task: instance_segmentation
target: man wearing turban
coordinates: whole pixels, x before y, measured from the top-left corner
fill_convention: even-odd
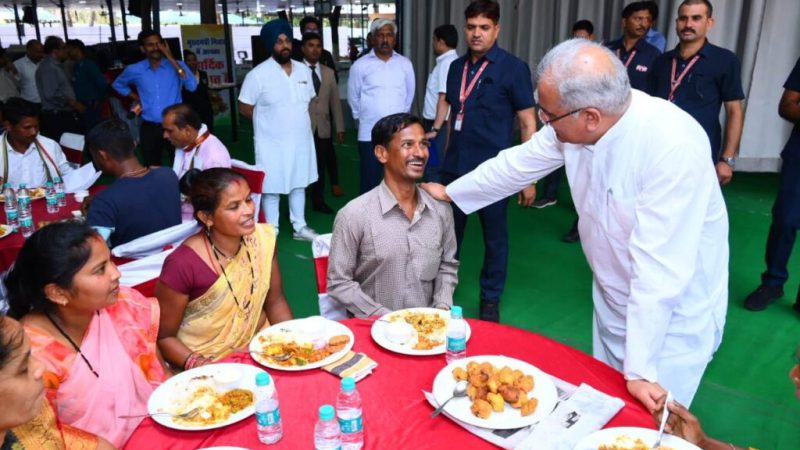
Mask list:
[[[278,230],[280,194],[289,195],[290,220],[294,230],[293,237],[299,240],[313,240],[317,235],[306,223],[304,214],[305,206],[305,188],[317,180],[316,156],[310,119],[308,110],[310,101],[315,95],[310,69],[303,64],[291,59],[292,47],[292,28],[286,20],[275,19],[262,26],[261,37],[266,49],[271,52],[271,56],[248,73],[243,83],[239,97],[239,113],[254,121],[255,165],[266,172],[263,188],[262,208],[265,210],[267,221]]]

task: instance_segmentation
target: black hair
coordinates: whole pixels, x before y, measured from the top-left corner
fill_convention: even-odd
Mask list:
[[[197,57],[197,56],[192,50],[188,49],[184,49],[183,52],[183,57],[185,61],[189,56],[193,56]]]
[[[179,103],[168,107],[163,111],[162,117],[166,117],[170,112],[174,117],[174,122],[177,127],[181,129],[185,128],[187,125],[197,130],[199,130],[202,126],[202,120],[199,114],[187,104],[183,103]]]
[[[499,23],[500,17],[500,6],[495,0],[474,0],[469,4],[465,10],[465,19],[476,18],[474,17],[483,16],[491,20],[496,24]]]
[[[4,328],[3,323],[5,316],[0,313],[0,370],[6,367],[15,351],[21,348],[24,341],[24,334],[25,332],[23,327],[19,326],[16,332],[12,333],[8,333]]]
[[[622,11],[621,18],[626,19],[633,15],[634,13],[645,10],[649,12],[650,10],[646,2],[642,1],[638,1],[629,4],[624,7]]]
[[[418,117],[408,113],[396,113],[382,118],[374,125],[371,132],[372,144],[374,146],[380,145],[388,148],[394,134],[414,124],[418,124],[422,125],[421,121]]]
[[[143,30],[138,34],[137,39],[138,42],[140,46],[144,46],[144,43],[146,39],[152,36],[158,36],[159,40],[163,40],[163,38],[160,33],[154,30]]]
[[[19,97],[13,97],[6,100],[3,105],[2,111],[3,119],[15,125],[25,118],[33,117],[38,118],[39,116],[39,107],[35,104]]]
[[[591,35],[594,34],[594,27],[592,22],[588,20],[585,19],[577,21],[573,26],[572,29],[573,34],[578,31],[581,30],[587,31],[586,32]]]
[[[43,46],[45,54],[50,54],[54,51],[62,47],[64,43],[61,37],[53,36],[48,36],[45,40]]]
[[[130,129],[126,123],[120,119],[116,118],[109,118],[99,123],[90,130],[86,137],[86,141],[85,145],[91,155],[95,155],[98,151],[102,150],[106,152],[116,161],[124,161],[134,156],[135,143],[130,133]]]
[[[66,41],[66,45],[74,47],[85,53],[86,49],[85,43],[82,40],[78,39],[70,39]]]
[[[311,32],[307,32],[303,34],[302,39],[302,44],[306,44],[305,43],[313,40],[317,40],[321,42],[322,44],[322,39],[320,35],[316,33]]]
[[[41,42],[37,39],[30,39],[30,40],[26,42],[26,49],[29,49],[38,44],[41,45]]]
[[[299,25],[299,26],[301,33],[305,34],[304,31],[307,25],[308,24],[314,22],[320,30],[321,33],[321,31],[322,25],[318,19],[316,17],[312,16],[306,16],[300,20]]]
[[[198,169],[194,169],[190,170],[183,175],[179,181],[181,193],[190,197],[192,205],[194,209],[194,216],[199,222],[198,213],[202,211],[212,215],[219,205],[221,194],[232,182],[241,180],[247,182],[247,179],[240,173],[228,168],[211,168],[202,171]]]
[[[709,0],[684,0],[679,5],[678,9],[685,5],[693,5],[704,4],[707,8],[707,16],[710,18],[713,14],[713,6]]]
[[[433,34],[436,38],[444,41],[446,45],[450,48],[456,48],[458,44],[458,32],[455,26],[451,24],[447,24],[438,26],[434,29]]]
[[[657,2],[652,0],[647,0],[649,1],[645,1],[641,2],[644,3],[647,7],[652,17],[652,21],[656,21],[659,15],[659,8]]]
[[[47,312],[53,308],[53,304],[46,296],[44,290],[46,286],[52,283],[65,289],[70,289],[76,274],[88,261],[91,253],[90,238],[99,238],[98,233],[86,223],[73,221],[51,223],[38,230],[26,240],[5,280],[8,295],[9,315],[17,320],[31,312]]]

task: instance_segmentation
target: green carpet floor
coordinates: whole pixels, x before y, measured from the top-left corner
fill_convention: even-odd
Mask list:
[[[720,439],[765,450],[800,450],[800,401],[796,397],[787,373],[794,363],[794,349],[800,341],[800,316],[791,309],[800,277],[795,270],[786,286],[786,297],[764,312],[752,313],[742,307],[742,299],[756,287],[764,267],[763,254],[777,182],[776,174],[737,174],[729,186],[724,188],[730,219],[730,303],[723,343],[709,367],[691,409],[700,419],[707,433]],[[559,239],[575,220],[568,189],[564,182],[557,205],[541,210],[524,210],[513,204],[509,207],[510,253],[508,278],[501,309],[502,322],[545,335],[587,352],[591,352],[591,274],[579,244],[564,244]],[[282,200],[282,230],[278,246],[280,264],[287,296],[296,316],[300,317],[319,313],[309,244],[292,240],[285,201]],[[477,317],[478,279],[483,253],[480,225],[473,217],[468,224],[454,303],[464,306],[466,316]],[[337,146],[341,182],[347,196],[339,198],[328,197],[327,201],[333,208],[340,208],[358,192],[358,160],[354,132],[349,132],[346,146]],[[229,123],[219,122],[218,134],[237,159],[253,162],[252,128],[249,122],[240,125],[238,143],[232,143]],[[307,207],[307,219],[310,226],[322,233],[331,231],[333,216],[313,212]],[[789,268],[800,268],[800,256],[794,255]]]

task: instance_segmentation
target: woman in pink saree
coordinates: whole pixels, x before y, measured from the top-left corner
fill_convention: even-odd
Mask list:
[[[45,391],[61,422],[103,437],[119,448],[123,445],[142,419],[120,419],[119,416],[145,414],[148,396],[167,376],[155,345],[158,332],[159,310],[157,301],[119,284],[120,273],[110,258],[110,252],[100,236],[88,226],[80,223],[67,222],[48,225],[38,231],[27,240],[6,280],[11,316],[20,319],[31,341],[32,354],[45,365]]]

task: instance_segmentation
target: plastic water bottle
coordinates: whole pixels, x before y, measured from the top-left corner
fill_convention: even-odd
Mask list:
[[[47,212],[51,214],[53,213],[57,213],[59,209],[58,205],[58,201],[56,191],[54,185],[52,181],[48,181],[45,188],[46,208]]]
[[[56,195],[58,200],[58,204],[59,208],[66,206],[66,198],[65,185],[62,179],[58,176],[54,178],[54,186],[56,190]]]
[[[336,407],[336,412],[341,433],[342,450],[357,450],[362,448],[364,444],[363,417],[362,403],[360,395],[356,389],[356,385],[354,379],[350,377],[345,377],[341,383],[341,390],[337,396]]]
[[[4,200],[4,207],[6,219],[6,224],[14,229],[17,229],[19,224],[18,210],[18,206],[16,193],[10,183],[5,183],[3,190]]]
[[[329,405],[323,405],[319,410],[319,418],[315,426],[314,433],[314,446],[315,450],[342,450],[339,425],[335,419],[335,412],[333,406]]]
[[[466,323],[463,319],[461,306],[453,306],[451,309],[451,316],[448,322],[446,333],[446,360],[448,364],[456,360],[465,358],[467,353],[466,350]]]
[[[29,191],[27,189],[26,184],[20,184],[17,194],[19,229],[25,239],[34,233],[34,226],[31,208]]]
[[[283,434],[277,391],[274,387],[270,390],[271,378],[266,372],[260,372],[256,377],[256,390],[255,394],[256,400],[255,413],[257,421],[257,434],[260,442],[267,445],[276,443],[281,439]]]

